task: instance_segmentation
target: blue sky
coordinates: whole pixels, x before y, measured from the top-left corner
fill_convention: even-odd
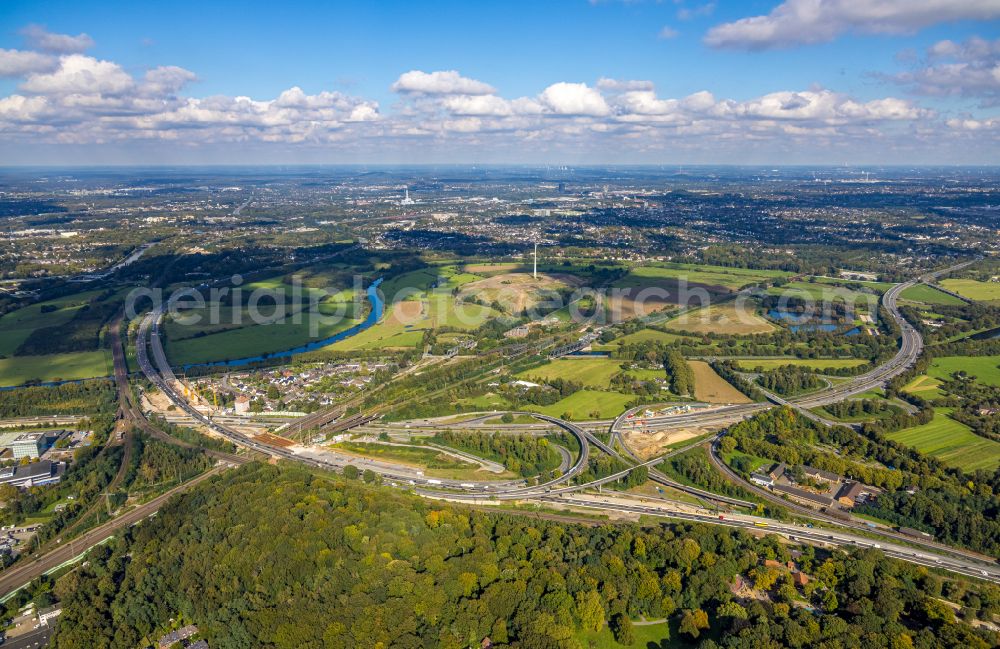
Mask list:
[[[0,144],[5,162],[30,163],[133,161],[137,157],[165,162],[419,162],[568,162],[819,162],[842,161],[846,153],[871,162],[996,162],[1000,84],[1000,0],[818,0],[823,15],[813,22],[800,9],[808,0],[732,2],[687,1],[407,2],[334,3],[78,2],[5,2],[0,8]],[[432,76],[400,85],[401,75],[415,71]],[[159,70],[156,84],[145,79],[150,70]],[[301,92],[273,103],[292,87]],[[643,82],[616,86],[610,80]]]

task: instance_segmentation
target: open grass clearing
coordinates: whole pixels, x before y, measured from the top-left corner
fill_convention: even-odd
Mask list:
[[[993,470],[1000,465],[1000,443],[976,435],[965,425],[952,419],[948,416],[953,410],[946,408],[937,408],[933,419],[929,423],[886,434],[887,438],[913,447],[946,463],[967,471],[979,469]]]
[[[606,388],[610,386],[610,379],[621,371],[623,361],[616,359],[581,357],[574,358],[561,358],[550,361],[541,366],[527,370],[518,374],[518,378],[527,380],[538,379],[545,381],[559,379],[580,383],[588,387],[601,388]]]
[[[619,644],[614,638],[607,625],[602,626],[601,630],[597,632],[579,631],[576,636],[582,646],[591,649],[622,649],[626,646],[630,649],[647,649],[651,647],[668,648],[688,646],[677,634],[676,628],[672,634],[670,624],[677,622],[666,621],[655,624],[641,624],[633,621],[633,632],[634,642],[629,645]]]
[[[627,405],[634,400],[634,396],[616,392],[585,389],[577,392],[551,405],[545,406],[527,406],[523,409],[555,417],[570,419],[575,421],[611,419],[617,416],[627,409]]]
[[[490,392],[484,394],[460,399],[457,404],[465,409],[486,412],[504,410],[511,410],[511,403],[501,395]]]
[[[959,306],[965,304],[962,300],[939,290],[926,284],[917,284],[906,289],[899,295],[902,299],[934,305]]]
[[[745,395],[723,379],[713,370],[709,364],[703,361],[687,361],[694,374],[695,388],[695,398],[699,401],[710,403],[751,403],[750,399]]]

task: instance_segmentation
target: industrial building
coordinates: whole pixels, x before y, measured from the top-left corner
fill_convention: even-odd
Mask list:
[[[48,460],[43,460],[38,462],[22,465],[11,466],[0,469],[0,484],[10,484],[16,487],[26,488],[30,487],[56,483],[60,480],[66,469],[66,464],[61,462],[52,462]]]

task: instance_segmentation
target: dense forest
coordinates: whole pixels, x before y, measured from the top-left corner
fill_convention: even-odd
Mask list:
[[[766,389],[779,394],[787,396],[821,388],[825,385],[824,381],[812,371],[806,367],[789,364],[771,370],[761,372],[757,379],[758,383]]]
[[[523,434],[517,435],[507,435],[483,432],[467,432],[460,434],[449,431],[443,431],[436,434],[433,440],[443,445],[465,451],[481,457],[501,463],[507,470],[525,477],[536,476],[557,469],[560,464],[560,455],[546,439]]]
[[[105,380],[93,380],[45,387],[39,386],[0,391],[0,417],[6,418],[54,415],[76,415],[104,411],[117,402],[113,383]]]
[[[220,476],[168,504],[159,515],[91,554],[91,560],[58,580],[52,591],[64,610],[52,646],[61,649],[146,646],[179,617],[197,624],[212,648],[481,647],[487,638],[496,647],[583,649],[591,635],[607,627],[620,644],[630,645],[636,634],[631,620],[667,618],[663,633],[684,646],[747,648],[776,647],[945,647],[983,649],[997,645],[997,635],[962,622],[942,596],[955,602],[967,620],[1000,612],[1000,588],[951,581],[922,568],[887,559],[874,549],[830,554],[811,547],[792,548],[771,537],[758,540],[740,530],[665,524],[644,528],[631,524],[588,526],[545,521],[511,514],[465,510],[376,487],[318,477],[299,468],[252,464]],[[791,561],[810,577],[806,585],[795,585],[784,563]],[[762,597],[735,596],[730,587],[738,577]]]

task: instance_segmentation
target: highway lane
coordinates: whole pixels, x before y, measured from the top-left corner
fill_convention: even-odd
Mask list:
[[[917,330],[905,320],[899,310],[897,301],[901,293],[913,286],[961,269],[974,262],[968,261],[893,286],[883,295],[882,304],[900,329],[900,346],[893,358],[881,365],[838,386],[800,397],[788,399],[788,405],[803,410],[831,404],[885,385],[891,379],[905,371],[915,362],[923,347],[923,341]],[[730,406],[703,413],[692,413],[684,415],[645,419],[646,427],[654,429],[672,427],[713,425],[732,419],[741,418],[771,407],[771,404],[756,403]],[[618,429],[622,421],[622,415],[612,424],[612,433]]]
[[[238,443],[271,455],[302,462],[323,468],[342,469],[339,463],[303,458],[279,448],[264,445],[235,431],[228,430],[198,412],[169,385],[164,377],[173,377],[159,341],[158,321],[162,314],[162,308],[159,313],[153,313],[144,320],[140,329],[140,347],[143,351],[138,354],[143,372],[181,408],[206,425]],[[417,488],[416,492],[427,496],[474,501],[488,497],[492,499],[536,499],[548,497],[559,483],[570,479],[565,476],[540,486],[518,486],[499,489],[491,494],[482,493],[490,486],[462,483],[443,484],[439,481],[422,480],[423,485]],[[622,458],[613,448],[578,426],[558,419],[527,413],[560,426],[582,439],[581,448],[588,449],[590,443],[616,457]],[[574,485],[561,488],[558,493],[566,494],[620,479],[635,467],[630,468],[615,475],[584,485]],[[907,365],[903,360],[892,363],[890,369],[883,372],[873,372],[863,377],[863,381],[882,379],[887,373],[904,369]],[[918,354],[919,344],[906,344],[907,337],[904,332],[900,353],[893,360]],[[655,480],[673,487],[689,490],[685,485],[679,485],[651,468],[650,474]],[[744,416],[768,406],[761,404],[746,404],[736,412]],[[413,485],[417,483],[411,476],[383,473],[384,477]],[[153,367],[145,353],[146,335],[162,375]],[[718,500],[722,499],[744,506],[752,504],[732,499],[725,499],[717,495],[697,490],[700,496]],[[442,486],[466,490],[479,489],[481,493],[455,493],[438,491]],[[580,455],[576,467],[582,467],[586,464],[586,449]],[[665,459],[656,458],[642,464],[651,467]],[[905,285],[899,285],[896,295],[905,289]],[[934,559],[934,565],[940,565],[941,557]],[[719,410],[711,414],[719,417]],[[733,414],[731,410],[723,416]]]
[[[955,557],[942,557],[933,553],[885,541],[879,541],[843,532],[817,529],[798,524],[777,522],[771,519],[731,514],[721,515],[709,512],[695,513],[667,504],[656,506],[638,503],[630,503],[611,498],[586,499],[578,496],[544,496],[538,500],[600,510],[621,511],[723,526],[757,530],[781,535],[796,541],[826,544],[841,547],[876,548],[888,556],[911,563],[950,571],[1000,584],[1000,567]]]
[[[317,468],[340,471],[349,464],[360,465],[382,475],[385,479],[414,486],[421,485],[431,490],[445,488],[461,490],[492,491],[539,489],[568,480],[585,468],[587,457],[587,445],[582,431],[574,425],[552,418],[552,423],[559,425],[578,437],[584,450],[570,471],[550,482],[531,488],[522,480],[507,483],[449,480],[430,478],[422,475],[422,471],[376,461],[325,451],[322,457],[299,454],[282,447],[266,444],[240,432],[223,425],[200,412],[175,389],[177,382],[163,349],[159,324],[167,306],[162,305],[146,315],[140,323],[136,345],[137,351],[136,358],[141,370],[175,405],[204,426],[240,446],[275,457],[304,463]]]
[[[718,454],[718,437],[713,440],[709,453],[709,458],[712,463],[727,479],[762,498],[807,517],[840,527],[851,528],[888,538],[906,542],[939,551],[981,561],[996,563],[995,559],[978,553],[950,546],[936,541],[909,536],[890,530],[879,529],[873,530],[862,522],[830,516],[808,506],[783,498],[764,488],[747,481],[727,465]]]

